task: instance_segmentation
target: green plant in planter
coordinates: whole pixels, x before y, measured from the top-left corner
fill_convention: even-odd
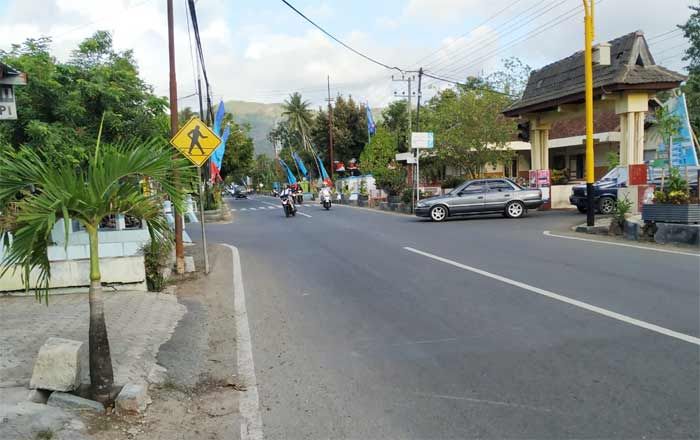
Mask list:
[[[376,184],[390,196],[395,196],[400,195],[406,186],[406,173],[404,169],[400,167],[393,168],[376,169],[374,175]]]
[[[362,196],[368,196],[368,192],[367,188],[366,183],[363,179],[360,184],[359,190],[359,194]]]
[[[342,193],[344,197],[349,198],[350,194],[351,194],[349,186],[346,184],[344,184],[343,187]]]
[[[626,218],[627,214],[631,213],[632,202],[626,198],[624,199],[620,199],[616,202],[614,211],[613,212],[613,217],[611,221],[609,232],[614,235],[618,235],[622,234],[624,225]]]
[[[564,169],[559,170],[553,169],[551,172],[551,183],[554,185],[566,185],[569,181],[569,174],[568,170]]]
[[[690,195],[687,182],[681,177],[680,172],[677,168],[672,168],[667,184],[665,188],[654,193],[654,199],[657,204],[663,204],[684,205],[690,203]]]
[[[412,188],[408,188],[404,190],[402,194],[401,199],[403,203],[408,205],[412,204],[413,200],[414,193]]]

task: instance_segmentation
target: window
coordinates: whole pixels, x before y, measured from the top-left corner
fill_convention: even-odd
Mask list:
[[[491,190],[498,191],[512,191],[513,189],[512,185],[508,182],[503,180],[493,180],[495,181],[490,181],[489,180],[488,185]]]
[[[480,182],[475,182],[471,183],[465,187],[462,191],[462,193],[467,194],[473,194],[485,192],[487,188],[482,181],[478,181]]]

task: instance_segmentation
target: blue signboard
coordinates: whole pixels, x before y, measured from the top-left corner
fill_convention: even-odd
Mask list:
[[[676,97],[671,98],[663,104],[665,108],[672,114],[677,116],[681,122],[681,127],[679,133],[673,137],[673,143],[670,150],[670,157],[672,166],[676,167],[685,166],[698,166],[698,160],[697,153],[694,147],[692,137],[686,102],[684,94]],[[664,139],[664,145],[669,139]]]

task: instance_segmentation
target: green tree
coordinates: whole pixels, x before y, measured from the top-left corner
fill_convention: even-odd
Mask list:
[[[300,93],[296,92],[290,95],[289,99],[285,100],[282,106],[282,114],[285,118],[290,131],[296,136],[304,149],[308,148],[308,138],[313,118],[313,114],[309,108],[310,102],[303,100]]]
[[[390,103],[389,105],[382,113],[382,124],[393,133],[398,152],[408,152],[408,104],[406,100],[400,100]]]
[[[689,39],[690,45],[683,59],[689,63],[687,67],[689,72],[688,79],[682,89],[686,95],[689,117],[692,127],[696,133],[700,132],[700,5],[688,6],[692,12],[687,22],[679,27],[683,31],[685,38]]]
[[[14,44],[9,51],[0,51],[0,61],[26,73],[29,79],[28,85],[16,88],[18,119],[0,124],[0,144],[10,145],[15,149],[24,144],[42,151],[50,162],[67,159],[77,165],[85,164],[89,152],[94,144],[104,115],[102,137],[105,142],[135,138],[147,139],[154,136],[167,137],[169,124],[166,109],[168,100],[154,95],[152,89],[141,79],[131,51],[118,52],[113,49],[110,33],[100,31],[80,44],[68,62],[58,62],[50,53],[51,40],[47,38],[29,39],[21,44]]]
[[[511,100],[507,96],[484,89],[479,81],[474,81],[463,87],[442,91],[428,102],[425,113],[425,128],[435,133],[436,153],[440,159],[475,177],[482,175],[485,164],[505,162],[512,157],[512,152],[505,148],[516,132],[515,122],[502,116],[501,112]]]
[[[251,127],[247,124],[240,125],[235,122],[231,113],[225,113],[222,123],[222,128],[229,124],[231,132],[226,144],[226,149],[222,161],[221,175],[224,179],[228,178],[239,183],[242,179],[250,174],[253,165],[254,149],[253,139],[249,135]]]
[[[380,125],[369,143],[362,152],[360,156],[360,166],[363,174],[374,174],[381,170],[385,169],[391,163],[395,160],[395,156],[398,151],[394,136],[387,128]]]
[[[275,180],[275,165],[273,159],[264,154],[260,154],[255,157],[251,172],[251,177],[255,185],[257,189],[262,182],[264,188],[271,188],[272,184]]]
[[[68,161],[52,164],[44,151],[24,146],[16,152],[0,155],[0,211],[11,217],[0,223],[0,235],[3,239],[4,255],[0,277],[12,270],[22,270],[24,287],[30,289],[30,272],[37,281],[36,292],[38,300],[44,298],[48,305],[48,289],[50,277],[50,267],[47,250],[51,242],[51,232],[58,219],[64,219],[67,246],[70,220],[76,220],[86,229],[89,239],[90,270],[89,307],[89,365],[93,396],[102,403],[107,400],[113,384],[113,374],[107,330],[104,317],[99,255],[98,230],[101,222],[107,215],[128,214],[147,222],[154,245],[170,238],[170,229],[162,210],[162,195],[144,195],[139,181],[146,176],[167,194],[176,207],[183,208],[184,191],[174,185],[171,176],[175,168],[183,178],[190,169],[184,160],[172,160],[172,149],[156,137],[143,143],[131,142],[100,146],[99,142],[89,157],[88,165],[81,171]],[[11,241],[7,233],[12,233]]]

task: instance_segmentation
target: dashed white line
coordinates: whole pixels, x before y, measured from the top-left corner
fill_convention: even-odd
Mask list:
[[[591,239],[579,237],[573,237],[564,235],[560,235],[554,234],[549,231],[543,231],[543,235],[551,237],[590,242],[605,245],[609,245],[633,248],[656,252],[667,253],[690,256],[700,257],[700,254],[696,253],[685,252],[666,249],[662,249],[644,246],[622,243],[611,242],[600,240]]]
[[[249,209],[247,208],[241,208],[241,211],[246,211]]]
[[[539,288],[495,274],[445,258],[409,247],[404,247],[405,250],[451,265],[455,267],[475,273],[534,293],[584,309],[607,317],[674,338],[700,346],[700,338],[678,332],[650,323],[643,321],[574,299],[543,289]]]
[[[299,212],[296,212],[300,215],[310,218],[312,218],[312,216],[302,212],[297,211]]]
[[[237,353],[238,375],[247,389],[242,394],[239,403],[239,410],[243,420],[241,424],[241,440],[263,440],[263,428],[259,402],[259,396],[252,351],[252,344],[245,300],[245,293],[242,278],[239,252],[237,248],[227,244],[223,245],[232,250],[233,268],[234,303],[236,318]]]

